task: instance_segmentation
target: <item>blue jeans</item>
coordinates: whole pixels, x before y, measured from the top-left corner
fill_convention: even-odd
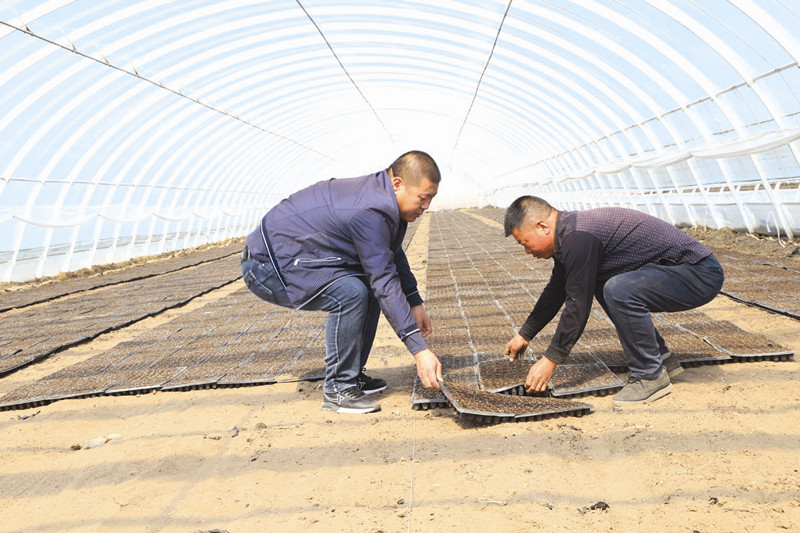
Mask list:
[[[327,394],[335,393],[356,385],[356,379],[362,368],[366,365],[376,332],[381,310],[367,282],[358,276],[339,278],[303,307],[304,310],[319,310],[328,312],[325,337],[326,345],[326,375],[323,389]],[[293,307],[280,280],[270,262],[262,262],[250,256],[242,261],[243,281],[253,293],[265,301],[285,307]]]
[[[722,268],[713,253],[696,264],[667,265],[647,264],[637,270],[620,274],[608,280],[602,290],[602,296],[598,293],[596,297],[614,324],[624,352],[632,378],[652,379],[658,376],[662,367],[661,355],[669,350],[654,325],[650,312],[674,312],[692,309],[708,303],[720,292],[724,279]]]

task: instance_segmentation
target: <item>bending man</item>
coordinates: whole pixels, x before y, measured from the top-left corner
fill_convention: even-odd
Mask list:
[[[253,293],[266,301],[286,307],[329,311],[326,327],[326,369],[323,409],[351,413],[367,413],[380,410],[380,405],[370,394],[384,390],[387,384],[384,380],[369,377],[364,371],[374,339],[381,310],[415,359],[419,376],[425,388],[437,388],[441,375],[441,363],[422,338],[431,333],[431,324],[402,246],[407,224],[424,214],[438,190],[440,172],[434,160],[425,152],[413,151],[400,156],[388,169],[358,178],[326,180],[294,193],[270,210],[247,239],[242,262],[244,281]]]
[[[583,332],[595,296],[614,324],[630,371],[627,385],[613,397],[613,404],[636,404],[655,400],[669,393],[671,388],[670,378],[683,370],[676,356],[672,355],[653,323],[651,312],[675,312],[696,308],[712,300],[724,284],[722,268],[710,249],[673,226],[657,218],[635,210],[614,207],[575,211],[558,211],[543,199],[531,196],[521,196],[506,211],[504,226],[506,236],[512,235],[528,254],[544,259],[554,258],[554,265],[550,280],[521,329],[505,347],[505,355],[513,360],[526,349],[530,340],[563,309],[556,331],[542,358],[533,365],[526,379],[527,391],[544,391],[556,365],[564,361]]]

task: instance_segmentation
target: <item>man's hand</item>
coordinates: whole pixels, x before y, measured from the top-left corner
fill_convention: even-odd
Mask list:
[[[526,390],[528,392],[544,392],[553,374],[556,363],[544,356],[532,366],[527,376],[525,384]]]
[[[416,362],[418,374],[422,383],[425,388],[440,389],[438,382],[442,379],[442,369],[441,364],[436,355],[430,349],[426,349],[414,354]]]
[[[432,327],[430,319],[423,305],[421,304],[411,308],[421,333],[423,337],[427,337],[432,331]]]
[[[517,333],[505,346],[504,354],[512,362],[527,349],[529,342]]]

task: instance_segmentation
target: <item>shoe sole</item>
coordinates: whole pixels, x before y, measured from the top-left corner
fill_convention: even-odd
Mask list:
[[[351,408],[339,406],[331,402],[323,402],[322,407],[323,410],[328,410],[333,411],[338,413],[349,414],[366,414],[380,411],[381,409],[379,405],[374,407],[364,408]]]
[[[624,400],[617,400],[612,398],[612,405],[630,405],[643,404],[651,402],[661,398],[665,396],[670,393],[672,388],[672,384],[670,383],[665,387],[657,391],[652,394],[648,398],[641,400],[628,401]]]
[[[368,389],[361,389],[364,394],[368,395],[376,393],[383,391],[388,387],[384,386],[380,388],[367,390]]]

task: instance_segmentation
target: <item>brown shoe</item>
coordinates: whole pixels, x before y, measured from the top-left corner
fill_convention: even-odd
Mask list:
[[[665,352],[667,353],[661,354],[663,367],[664,365],[670,378],[673,378],[682,373],[684,370],[677,356],[670,352]]]

